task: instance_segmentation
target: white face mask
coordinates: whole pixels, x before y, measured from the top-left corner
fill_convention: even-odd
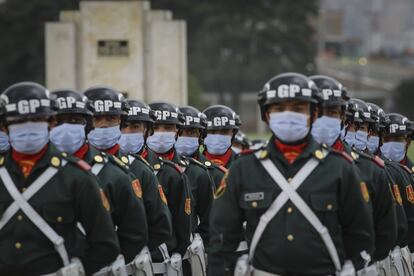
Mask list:
[[[18,152],[26,154],[35,154],[41,151],[43,147],[49,142],[49,137],[48,122],[24,122],[26,123],[13,124],[8,127],[9,131],[10,142],[13,149],[14,149]]]
[[[172,149],[176,141],[175,138],[177,133],[173,132],[153,132],[155,133],[151,136],[147,138],[147,146],[153,151],[157,153],[162,154],[167,152]]]
[[[301,113],[289,111],[282,112],[274,112],[270,113],[269,126],[275,136],[283,142],[290,143],[299,141],[305,138],[309,132],[308,121],[308,115]]]

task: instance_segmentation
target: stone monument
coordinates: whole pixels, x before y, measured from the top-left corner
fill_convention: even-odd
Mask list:
[[[160,100],[168,101],[180,105],[187,105],[187,63],[186,40],[186,25],[184,21],[172,19],[172,12],[163,10],[151,10],[149,2],[143,1],[81,1],[79,11],[61,11],[60,16],[60,22],[46,22],[46,33],[45,37],[46,51],[46,85],[51,90],[61,88],[71,88],[82,91],[91,86],[98,85],[109,85],[128,95],[129,98],[150,102]]]

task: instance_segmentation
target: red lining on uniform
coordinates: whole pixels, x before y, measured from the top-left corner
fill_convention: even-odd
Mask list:
[[[119,144],[115,144],[114,146],[106,150],[105,151],[105,152],[110,154],[112,155],[116,155],[118,152],[120,148]]]
[[[232,151],[230,147],[223,155],[215,155],[210,153],[206,150],[204,153],[205,157],[209,160],[215,163],[220,165],[227,166],[228,163],[232,155]]]
[[[80,159],[84,159],[85,156],[89,150],[89,144],[85,143],[78,151],[73,154],[75,156],[79,158]]]

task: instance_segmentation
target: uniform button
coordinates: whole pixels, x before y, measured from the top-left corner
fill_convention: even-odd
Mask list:
[[[251,205],[253,208],[257,208],[258,205],[256,201],[253,201],[251,204]]]
[[[332,210],[333,206],[332,204],[328,204],[327,206],[327,210]]]
[[[288,213],[292,213],[293,211],[293,210],[290,206],[287,210]]]
[[[286,180],[290,183],[292,180],[292,178],[290,177]]]
[[[22,245],[20,242],[16,242],[15,244],[15,248],[18,249],[19,249],[23,246]]]
[[[24,192],[28,189],[24,187],[23,187],[22,190],[22,192]]]
[[[18,215],[17,218],[17,220],[21,221],[23,218],[23,216],[22,215]]]
[[[290,234],[287,236],[287,238],[290,242],[291,241],[294,239],[294,236]]]
[[[57,217],[57,222],[62,222],[63,220],[64,219],[60,216]]]

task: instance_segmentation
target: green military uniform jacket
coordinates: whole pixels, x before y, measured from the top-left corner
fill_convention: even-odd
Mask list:
[[[88,275],[111,263],[120,252],[109,214],[105,209],[96,178],[88,172],[89,166],[84,162],[61,153],[50,143],[46,152],[36,164],[27,178],[24,177],[19,166],[12,158],[10,152],[0,156],[0,166],[5,166],[18,189],[22,192],[50,166],[59,168],[59,172],[50,179],[48,183],[29,200],[30,204],[38,213],[58,234],[64,238],[69,257],[80,257]],[[37,275],[55,272],[62,267],[62,261],[51,242],[26,216],[20,209],[14,216],[0,231],[0,275]],[[81,223],[86,232],[86,238],[87,248],[86,252],[77,252],[77,222]],[[0,179],[0,214],[3,214],[13,201]],[[63,160],[69,161],[66,165],[62,167]]]
[[[387,257],[389,253],[396,244],[398,238],[397,219],[396,209],[397,205],[392,195],[392,188],[390,184],[387,180],[384,161],[377,157],[376,158],[366,153],[350,149],[349,146],[345,146],[346,151],[353,157],[354,161],[358,168],[361,178],[367,185],[369,191],[372,204],[374,222],[375,238],[375,251],[373,257],[372,255],[374,261],[382,260]]]
[[[191,191],[188,182],[188,180],[181,167],[177,164],[179,161],[177,154],[175,152],[173,161],[157,158],[155,154],[153,153],[147,156],[147,160],[153,167],[157,176],[158,180],[162,187],[167,201],[170,213],[171,213],[173,230],[172,237],[167,244],[170,253],[177,252],[183,256],[186,252],[187,248],[190,244],[191,228],[191,211],[192,207],[191,202]]]
[[[199,154],[198,158],[195,158],[205,165],[214,183],[214,190],[216,190],[219,186],[223,177],[228,170],[227,168],[221,165],[216,164],[213,162],[207,159],[204,155],[200,154]]]
[[[209,174],[206,167],[200,162],[193,158],[187,157],[182,157],[185,163],[184,167],[185,173],[190,182],[192,198],[192,233],[199,233],[203,240],[206,245],[208,242],[208,227],[210,211],[213,198],[214,187],[214,183]]]
[[[114,225],[118,228],[116,230],[122,254],[123,254],[126,262],[130,262],[142,249],[148,242],[148,228],[143,200],[142,199],[142,189],[140,180],[132,175],[125,164],[116,159],[112,155],[100,152],[89,144],[89,149],[83,159],[92,166],[98,163],[104,165],[102,169],[97,176],[101,187],[107,196],[109,203],[109,207]]]
[[[374,251],[374,234],[373,221],[369,203],[369,193],[356,172],[356,168],[351,159],[339,153],[330,153],[325,157],[321,148],[309,135],[309,144],[290,167],[276,146],[272,137],[265,151],[261,154],[262,158],[270,158],[287,180],[294,176],[301,167],[312,157],[321,160],[318,166],[299,188],[297,192],[312,209],[329,231],[342,262],[346,259],[356,260],[364,249],[370,254]],[[245,236],[249,245],[260,217],[269,207],[275,198],[280,194],[281,190],[271,178],[255,155],[249,154],[237,159],[232,165],[228,174],[217,191],[211,212],[208,275],[225,275],[227,271],[233,271],[235,251],[243,237],[243,222],[247,221]],[[323,275],[335,273],[335,268],[327,250],[319,234],[289,200],[269,223],[259,241],[253,259],[253,266],[260,270],[278,274],[313,274]]]
[[[406,235],[402,242],[402,246],[409,246],[410,250],[414,250],[414,188],[413,190],[414,181],[411,170],[407,167],[396,162],[390,160],[383,157],[386,162],[387,166],[394,177],[395,182],[393,185],[394,196],[397,202],[399,202],[404,208],[407,220],[408,230]]]
[[[172,219],[168,207],[166,198],[164,194],[162,186],[159,183],[150,164],[138,154],[122,155],[119,150],[117,155],[121,161],[128,165],[131,171],[140,181],[142,185],[142,189],[145,208],[149,231],[149,239],[148,246],[154,259],[158,260],[162,258],[161,254],[158,250],[158,246],[170,240],[172,235]]]

